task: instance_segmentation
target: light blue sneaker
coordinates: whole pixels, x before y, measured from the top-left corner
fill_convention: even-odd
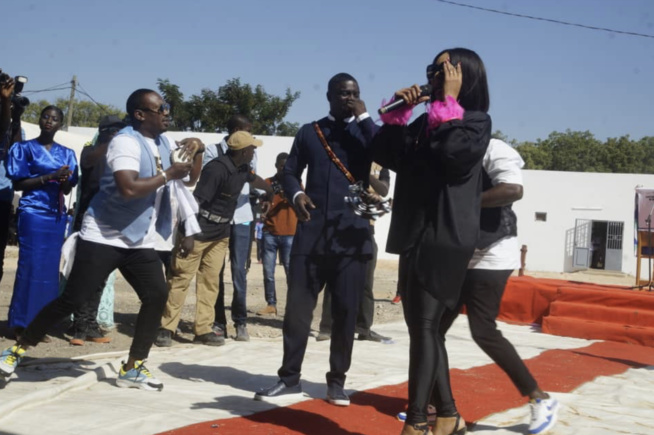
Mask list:
[[[0,375],[8,378],[14,373],[15,369],[22,359],[25,352],[25,350],[18,345],[15,345],[11,347],[4,350],[0,356]]]
[[[122,363],[118,378],[116,382],[117,386],[124,388],[136,388],[151,391],[161,391],[163,388],[163,383],[154,377],[144,365],[144,361],[135,361],[135,365],[132,369],[125,371],[124,366],[124,362]]]
[[[529,430],[529,434],[541,434],[547,431],[553,427],[557,420],[557,415],[559,407],[559,402],[555,399],[550,397],[549,399],[536,399],[530,401],[531,415]]]

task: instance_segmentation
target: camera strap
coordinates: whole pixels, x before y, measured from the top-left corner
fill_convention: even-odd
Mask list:
[[[313,124],[313,125],[318,137],[322,144],[325,150],[332,161],[346,177],[351,184],[356,184],[356,180],[349,171],[343,164],[331,148],[328,143],[317,122]]]

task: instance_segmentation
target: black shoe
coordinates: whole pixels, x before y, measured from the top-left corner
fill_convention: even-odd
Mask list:
[[[275,403],[281,400],[304,397],[300,383],[294,386],[286,386],[283,381],[279,380],[274,386],[261,390],[254,395],[254,400],[262,401],[271,403]]]
[[[332,385],[328,385],[327,394],[327,400],[330,404],[338,406],[350,406],[350,400],[348,396],[345,392],[343,387],[339,385],[335,384],[330,384]]]
[[[241,324],[243,325],[237,325],[236,328],[236,332],[235,341],[248,342],[250,341],[250,337],[245,324]]]
[[[193,342],[210,346],[221,346],[225,344],[225,340],[224,337],[220,336],[213,332],[209,332],[201,335],[196,335]]]
[[[160,329],[155,340],[154,344],[159,347],[171,347],[172,345],[172,332],[168,330],[164,329]]]
[[[372,330],[368,331],[370,332],[364,333],[358,333],[358,340],[365,341],[369,341],[378,342],[386,344],[391,344],[393,340],[389,337],[386,337],[379,334]]]

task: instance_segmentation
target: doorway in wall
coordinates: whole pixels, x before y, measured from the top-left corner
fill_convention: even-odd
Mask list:
[[[624,223],[615,221],[605,221],[581,219],[577,219],[575,225],[575,229],[573,263],[573,268],[578,270],[585,269],[594,269],[620,271],[622,270],[622,255]]]

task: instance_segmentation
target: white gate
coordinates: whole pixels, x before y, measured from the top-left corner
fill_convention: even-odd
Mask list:
[[[606,255],[605,270],[609,270],[622,271],[622,258],[623,232],[624,224],[621,222],[608,222],[607,229]]]
[[[592,221],[585,219],[575,219],[575,226],[574,240],[573,253],[573,269],[586,269],[590,267],[591,255],[591,241]]]

